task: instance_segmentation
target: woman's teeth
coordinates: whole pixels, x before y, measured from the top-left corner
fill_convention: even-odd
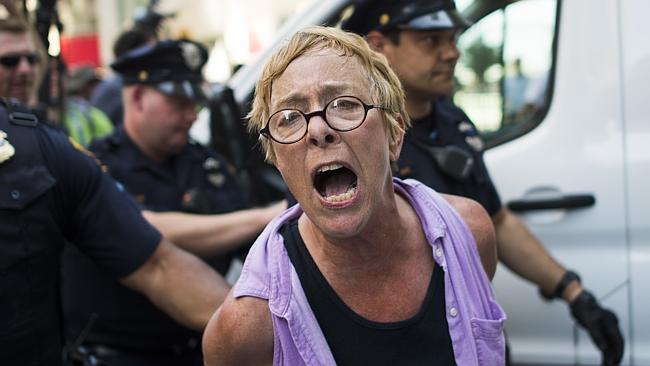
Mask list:
[[[329,196],[325,197],[323,197],[326,201],[331,202],[341,202],[347,200],[348,200],[353,196],[356,191],[357,187],[350,187],[346,192],[336,195]]]

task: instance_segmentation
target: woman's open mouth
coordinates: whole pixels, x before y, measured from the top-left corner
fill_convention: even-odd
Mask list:
[[[324,200],[328,202],[335,203],[342,202],[351,199],[357,191],[357,176],[353,171],[339,164],[330,164],[319,168],[314,178],[314,186]]]

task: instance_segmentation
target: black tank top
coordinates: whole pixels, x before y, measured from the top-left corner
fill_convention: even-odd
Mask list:
[[[299,233],[297,219],[284,225],[281,231],[288,254],[300,280],[311,308],[328,343],[337,365],[455,365],[452,346],[445,314],[444,273],[436,263],[429,286],[420,311],[414,317],[402,321],[385,323],[367,320],[354,312],[338,297],[318,268],[308,251]]]

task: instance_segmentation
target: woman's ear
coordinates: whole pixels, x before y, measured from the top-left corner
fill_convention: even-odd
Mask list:
[[[390,161],[395,163],[399,158],[403,144],[403,140],[405,132],[405,126],[406,124],[404,120],[401,115],[395,115],[394,117],[399,127],[394,134],[390,139],[389,145]]]

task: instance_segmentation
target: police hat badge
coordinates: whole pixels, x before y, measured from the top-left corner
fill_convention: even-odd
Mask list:
[[[185,63],[190,70],[197,70],[202,66],[203,62],[201,51],[197,45],[193,43],[187,42],[183,42],[179,44],[182,51],[182,53]]]
[[[6,140],[7,136],[7,135],[4,131],[0,130],[0,163],[2,163],[8,160],[15,154],[15,150],[13,146],[10,144],[8,140]]]

